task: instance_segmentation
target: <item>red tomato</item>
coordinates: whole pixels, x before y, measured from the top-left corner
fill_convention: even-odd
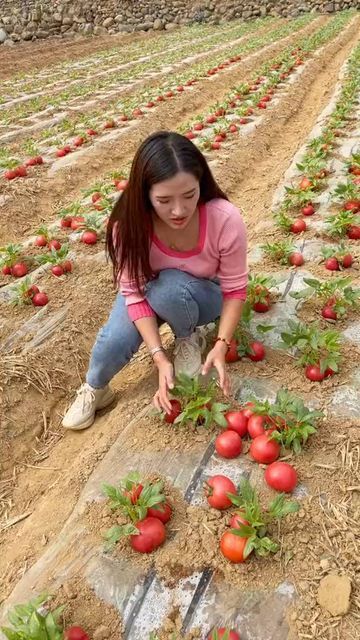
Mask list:
[[[342,264],[343,268],[347,268],[351,267],[353,262],[353,258],[351,254],[347,254],[342,257]]]
[[[45,306],[48,302],[49,300],[47,295],[43,292],[38,292],[40,293],[35,293],[32,298],[32,302],[34,306]]]
[[[215,448],[217,452],[221,457],[228,458],[234,458],[241,454],[242,448],[242,441],[240,436],[235,431],[227,430],[222,433],[218,435],[215,441]]]
[[[21,277],[25,276],[28,272],[28,268],[26,264],[24,263],[19,262],[19,263],[14,264],[11,269],[11,274],[15,277]]]
[[[234,514],[231,519],[229,525],[232,528],[240,528],[241,525],[249,525],[249,523],[246,519],[242,517],[245,513],[241,511],[239,512]]]
[[[327,259],[326,259],[324,264],[326,269],[333,271],[338,270],[339,270],[339,263],[336,257],[331,257]]]
[[[292,492],[297,484],[297,471],[288,463],[277,461],[269,465],[266,470],[264,476],[265,480],[269,486],[278,491],[285,492]]]
[[[207,500],[210,506],[216,509],[222,510],[230,507],[232,503],[227,495],[229,493],[236,494],[236,488],[233,482],[228,477],[221,475],[215,475],[207,480],[204,487]]]
[[[317,365],[308,365],[305,369],[305,375],[309,380],[314,381],[320,382],[324,379],[324,375],[321,371],[319,366]]]
[[[243,413],[246,418],[249,419],[253,414],[252,408],[254,407],[254,403],[250,402],[247,402],[242,410]]]
[[[265,433],[265,428],[266,420],[265,416],[260,415],[252,414],[248,421],[248,433],[252,439],[253,439]]]
[[[84,232],[81,237],[81,241],[86,244],[91,245],[96,244],[98,239],[98,234],[94,231],[84,231]]]
[[[171,519],[172,515],[172,508],[168,503],[164,502],[155,507],[149,508],[147,513],[147,517],[151,517],[158,518],[161,522],[165,524]]]
[[[240,437],[244,437],[248,431],[247,426],[248,422],[248,418],[244,414],[242,410],[238,411],[230,411],[225,414],[225,418],[227,422],[227,429],[232,430],[238,433]]]
[[[234,563],[241,563],[246,561],[246,557],[244,557],[244,553],[248,538],[243,538],[226,530],[220,541],[220,549],[225,558],[229,560]]]
[[[228,628],[220,627],[222,628],[217,628],[212,631],[208,637],[208,640],[241,640],[239,634],[235,631]]]
[[[179,416],[182,410],[181,405],[179,401],[175,399],[171,399],[170,401],[172,408],[171,412],[170,413],[166,413],[164,418],[165,422],[170,424],[174,423],[175,419]]]
[[[58,250],[61,248],[61,244],[58,240],[54,239],[49,241],[48,246],[51,249]]]
[[[265,350],[264,346],[261,342],[255,341],[249,344],[249,352],[246,356],[251,360],[255,362],[263,360],[265,357]]]
[[[300,218],[298,218],[292,223],[290,227],[290,231],[295,234],[304,232],[307,228],[307,226],[304,220]]]
[[[268,294],[263,301],[259,301],[254,303],[253,306],[253,310],[257,312],[258,313],[264,313],[268,311],[270,307],[270,297]]]
[[[238,342],[234,339],[233,338],[230,342],[230,346],[225,356],[225,361],[228,363],[237,362],[240,358],[238,352]]]
[[[147,517],[136,524],[139,534],[130,536],[130,542],[133,549],[141,553],[149,553],[158,547],[162,545],[166,538],[166,531],[163,523],[157,518],[151,517]]]
[[[87,633],[79,626],[72,626],[65,630],[64,635],[64,639],[67,640],[89,640],[89,637]]]
[[[259,463],[265,464],[269,464],[275,461],[278,457],[280,453],[280,447],[279,443],[274,440],[270,439],[268,434],[265,433],[256,437],[251,443],[249,452],[253,459]]]

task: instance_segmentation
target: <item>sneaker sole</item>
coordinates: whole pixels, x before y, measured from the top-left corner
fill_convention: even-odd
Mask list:
[[[69,426],[62,423],[63,428],[69,430],[83,430],[89,428],[94,423],[96,416],[96,412],[104,409],[111,405],[115,398],[115,394],[111,391],[111,395],[107,396],[97,408],[95,414],[82,423],[75,426]]]

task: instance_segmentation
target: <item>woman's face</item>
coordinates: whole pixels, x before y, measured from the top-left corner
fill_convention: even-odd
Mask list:
[[[170,227],[174,229],[183,229],[187,227],[196,210],[200,195],[200,186],[198,181],[192,174],[180,171],[173,177],[167,180],[157,183],[150,188],[149,197],[155,213],[160,219]]]

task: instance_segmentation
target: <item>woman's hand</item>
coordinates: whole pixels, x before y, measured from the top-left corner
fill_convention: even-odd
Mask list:
[[[215,367],[218,373],[219,377],[219,383],[220,387],[225,395],[228,396],[230,392],[230,380],[226,370],[225,356],[227,352],[228,348],[226,344],[222,341],[218,341],[213,348],[208,354],[202,370],[202,374],[205,375],[209,372],[212,367]]]
[[[160,352],[154,356],[154,361],[158,369],[159,375],[159,387],[154,396],[153,402],[156,408],[160,411],[165,411],[166,413],[170,413],[172,409],[169,396],[169,390],[173,389],[174,385],[174,371],[172,363],[167,358],[163,352]]]

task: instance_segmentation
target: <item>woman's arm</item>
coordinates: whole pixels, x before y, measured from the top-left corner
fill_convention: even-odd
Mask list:
[[[229,342],[232,338],[241,317],[244,301],[240,299],[224,299],[219,325],[218,336]],[[211,367],[215,367],[219,375],[219,384],[225,395],[229,395],[230,391],[230,383],[229,378],[226,372],[225,361],[225,357],[228,350],[228,346],[223,340],[219,340],[215,344],[213,348],[209,353],[207,357],[202,370],[202,374],[205,375],[210,371]]]
[[[167,357],[164,351],[158,351],[153,355],[153,360],[158,369],[159,375],[159,389],[155,396],[154,401],[155,406],[160,410],[171,411],[171,405],[167,390],[174,388],[173,366]],[[162,346],[159,330],[156,317],[153,316],[149,317],[143,317],[135,321],[134,323],[150,352],[154,348]]]

